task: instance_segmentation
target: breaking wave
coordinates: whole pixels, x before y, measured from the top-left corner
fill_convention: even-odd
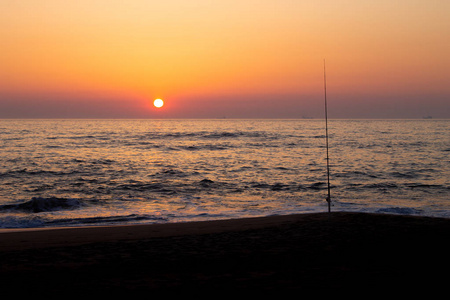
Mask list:
[[[4,211],[7,210],[29,212],[34,213],[55,211],[64,210],[76,209],[84,205],[82,201],[78,199],[71,199],[51,197],[49,198],[34,197],[30,200],[25,202],[14,204],[6,204],[0,206],[0,211]]]
[[[420,215],[423,211],[419,209],[406,207],[388,207],[386,208],[382,208],[377,210],[376,212],[381,213],[397,214],[406,215]]]

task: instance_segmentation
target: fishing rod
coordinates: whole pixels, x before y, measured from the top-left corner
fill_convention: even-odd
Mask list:
[[[325,119],[326,139],[326,152],[327,172],[327,177],[328,195],[326,199],[326,200],[328,204],[328,212],[331,212],[331,198],[330,183],[330,179],[329,158],[329,154],[328,133],[328,120],[327,103],[327,99],[326,78],[326,71],[325,58],[324,60],[324,90],[325,110]]]

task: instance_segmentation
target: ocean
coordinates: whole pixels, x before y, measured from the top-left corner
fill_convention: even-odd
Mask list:
[[[324,120],[224,120],[0,120],[0,228],[22,228],[179,222],[318,212],[327,212],[327,183],[325,125]],[[432,120],[329,120],[329,144],[332,211],[352,211],[441,217],[450,218],[449,192],[450,188],[450,120]]]

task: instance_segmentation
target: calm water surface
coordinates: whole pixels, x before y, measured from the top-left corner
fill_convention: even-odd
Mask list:
[[[0,224],[1,228],[169,222],[231,218],[310,212],[327,211],[325,132],[323,120],[0,120]],[[331,120],[329,124],[332,197],[334,211],[360,211],[450,217],[449,193],[450,187],[450,120]]]

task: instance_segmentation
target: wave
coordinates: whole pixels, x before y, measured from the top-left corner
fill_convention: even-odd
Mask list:
[[[386,208],[382,208],[377,210],[376,212],[379,213],[400,214],[403,215],[420,215],[423,211],[418,209],[406,207],[388,207]]]
[[[123,223],[129,223],[147,221],[155,221],[164,222],[168,219],[163,217],[158,216],[143,214],[131,214],[129,215],[110,216],[104,217],[95,217],[83,218],[61,219],[53,220],[45,223],[54,226],[55,224],[60,225],[69,225],[90,224],[100,224]]]
[[[116,189],[120,190],[139,191],[143,192],[148,191],[163,193],[169,193],[173,192],[172,190],[167,188],[161,183],[143,183],[137,182],[139,183],[122,184],[117,186]]]
[[[44,216],[31,214],[33,215],[21,216],[0,216],[0,228],[27,228],[50,227],[61,227],[93,225],[125,224],[145,222],[155,222],[159,223],[168,221],[168,219],[160,216],[141,214],[134,214],[102,217],[70,218],[62,218],[50,219]]]
[[[40,217],[36,215],[29,215],[25,217],[17,216],[12,216],[6,215],[8,216],[0,216],[0,228],[32,228],[41,227],[45,225],[45,220]]]
[[[412,189],[418,188],[431,189],[447,189],[449,188],[442,185],[436,184],[431,184],[413,183],[406,183],[405,186]]]
[[[34,197],[30,200],[22,203],[1,205],[0,207],[0,211],[4,211],[11,210],[29,212],[34,213],[64,210],[76,209],[80,207],[85,205],[81,200],[77,199],[71,199],[51,197],[49,198]]]
[[[164,133],[152,132],[134,136],[137,140],[168,139],[181,139],[183,140],[187,138],[190,139],[218,140],[223,139],[231,139],[244,137],[251,138],[265,138],[274,139],[279,138],[278,134],[269,133],[264,131],[199,131],[195,132],[174,132]]]
[[[211,139],[231,138],[242,136],[247,136],[245,133],[241,132],[214,132],[212,133],[208,133],[204,134],[201,136],[202,138]]]
[[[398,186],[397,184],[390,182],[386,183],[376,183],[364,185],[363,187],[369,189],[382,189],[380,190],[389,189],[395,189],[399,188],[399,184]]]
[[[61,176],[72,175],[78,173],[78,171],[74,170],[68,171],[64,171],[38,170],[29,170],[26,168],[22,168],[24,169],[5,171],[7,172],[0,172],[0,177],[6,177],[13,176],[11,177],[27,175],[30,176],[37,176],[46,175]]]

